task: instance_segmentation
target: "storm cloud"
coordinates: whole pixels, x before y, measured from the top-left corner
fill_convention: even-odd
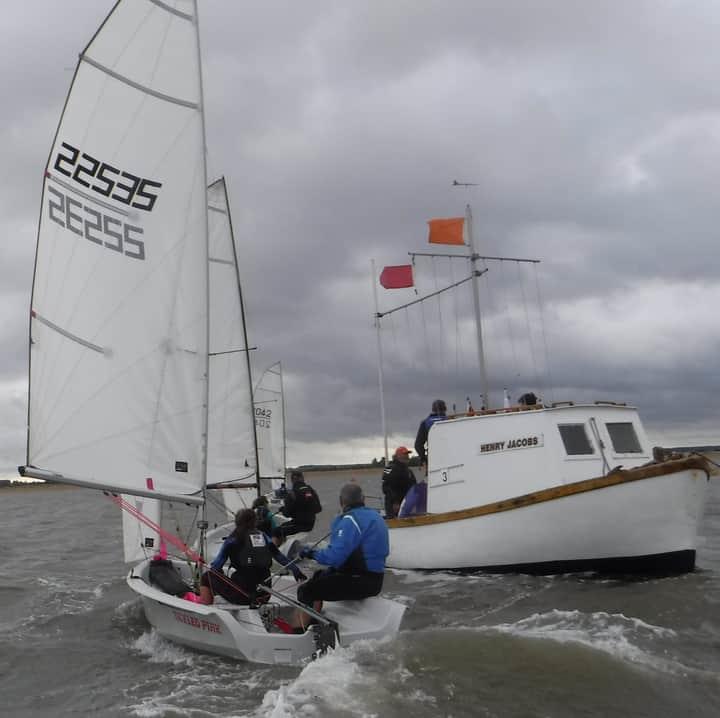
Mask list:
[[[717,190],[720,178],[720,44],[716,43],[720,9],[715,2],[429,2],[200,2],[210,177],[227,177],[256,372],[280,359],[285,373],[290,463],[367,460],[382,453],[370,259],[381,266],[408,262],[408,251],[427,251],[427,218],[462,215],[468,202],[473,210],[476,246],[483,255],[539,258],[539,266],[489,262],[480,297],[492,399],[533,389],[548,400],[616,400],[638,405],[652,439],[662,443],[717,442],[719,267]],[[9,471],[24,459],[27,365],[27,321],[42,173],[77,57],[113,3],[96,0],[35,1],[4,8],[0,48],[2,102],[0,136],[4,168],[0,198],[0,342],[0,471]],[[481,392],[468,284],[461,289],[386,319],[382,325],[388,427],[397,443],[411,443],[418,423],[438,396],[464,407],[466,396],[479,405]],[[462,260],[416,258],[417,290],[379,290],[382,311],[411,300],[464,276]],[[467,190],[451,186],[454,179],[475,184]]]

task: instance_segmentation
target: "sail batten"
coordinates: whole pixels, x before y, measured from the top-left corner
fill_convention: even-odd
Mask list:
[[[33,318],[70,340],[75,342],[87,348],[102,354],[110,354],[110,350],[106,348],[94,344],[66,330],[44,317],[33,311]]]
[[[110,77],[124,83],[137,90],[161,100],[193,109],[199,109],[199,103],[189,101],[176,97],[172,97],[163,93],[154,90],[130,79],[118,73],[96,61],[84,54],[81,59]]]
[[[161,0],[150,0],[148,1],[170,13],[187,20],[192,21],[194,20],[194,16],[191,14],[183,12],[169,5]]]

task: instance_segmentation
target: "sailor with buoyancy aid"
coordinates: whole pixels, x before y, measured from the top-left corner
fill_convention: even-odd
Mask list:
[[[432,403],[431,412],[420,424],[417,434],[415,444],[415,449],[423,465],[427,464],[426,444],[428,440],[428,434],[431,427],[435,422],[447,419],[447,407],[443,400],[438,399]]]
[[[313,531],[317,514],[323,510],[317,493],[305,480],[302,471],[292,471],[291,476],[292,488],[286,495],[280,513],[291,519],[273,529],[273,540],[276,545],[281,545],[288,536],[303,532]]]
[[[288,559],[272,542],[265,534],[257,530],[255,510],[249,509],[242,509],[235,514],[236,529],[224,541],[218,554],[212,562],[209,570],[202,575],[200,590],[200,603],[213,604],[214,594],[219,594],[228,601],[237,604],[250,604],[261,598],[256,595],[257,586],[269,579],[273,559],[284,566],[288,564],[296,580],[300,581],[306,578],[299,568]],[[228,579],[223,573],[223,568],[228,559],[234,571]]]

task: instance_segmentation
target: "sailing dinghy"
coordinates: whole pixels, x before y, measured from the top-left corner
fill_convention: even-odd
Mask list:
[[[208,487],[248,478],[244,491],[257,493],[247,434],[253,430],[251,391],[236,368],[248,360],[234,244],[211,244],[208,204],[227,213],[224,183],[207,188],[203,99],[196,0],[118,0],[80,57],[50,153],[44,180],[30,312],[30,368],[27,460],[20,475],[104,491],[144,526],[126,539],[126,549],[149,556],[169,545],[181,551],[168,559],[178,581],[193,585],[205,557],[160,526],[165,507],[190,505],[199,511],[200,548],[205,544]],[[186,645],[239,659],[270,663],[303,661],[331,644],[391,635],[398,631],[404,606],[383,598],[332,604],[323,615],[307,610],[319,622],[303,635],[283,634],[277,617],[298,606],[288,579],[279,578],[263,611],[229,604],[201,605],[169,593],[153,583],[148,558],[130,572],[127,584],[141,599],[148,620],[161,635]],[[245,406],[248,422],[235,423]]]
[[[431,242],[466,245],[469,276],[452,286],[468,281],[472,283],[479,362],[479,385],[486,404],[482,410],[457,413],[433,424],[428,433],[427,504],[414,514],[388,520],[391,551],[387,566],[403,569],[481,569],[494,572],[550,573],[592,571],[631,574],[671,574],[694,569],[699,527],[704,511],[711,466],[700,455],[656,459],[636,408],[612,401],[544,403],[532,395],[515,405],[492,406],[485,364],[480,316],[479,279],[488,269],[478,269],[478,261],[537,262],[515,258],[484,257],[475,252],[470,207],[464,218],[431,221]],[[456,238],[433,237],[433,222],[458,229]],[[380,320],[403,306],[375,315],[380,345]],[[416,305],[440,292],[410,302]],[[381,408],[383,392],[381,359],[380,364]]]

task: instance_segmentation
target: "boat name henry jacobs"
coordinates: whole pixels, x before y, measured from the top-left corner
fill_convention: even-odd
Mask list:
[[[480,453],[484,453],[497,452],[512,449],[537,447],[542,445],[542,436],[530,436],[526,437],[514,438],[504,441],[482,444],[480,447]]]

